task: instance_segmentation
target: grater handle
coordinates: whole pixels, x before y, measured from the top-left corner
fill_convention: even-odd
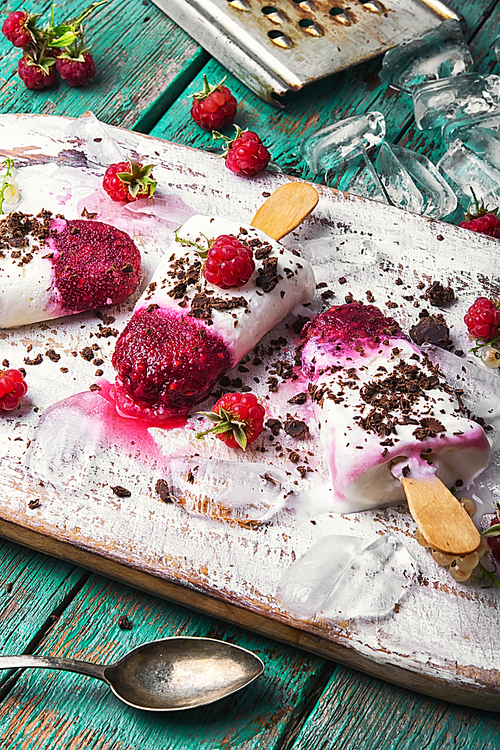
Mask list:
[[[251,225],[264,232],[274,240],[279,240],[298,226],[309,214],[317,204],[319,196],[315,188],[307,182],[289,182],[278,188],[265,202],[258,210],[252,220]]]

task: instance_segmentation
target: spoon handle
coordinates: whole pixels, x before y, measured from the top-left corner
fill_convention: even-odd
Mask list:
[[[104,672],[106,665],[96,664],[77,660],[51,656],[21,655],[6,655],[0,657],[0,669],[23,668],[42,668],[75,672],[100,679],[105,681]]]

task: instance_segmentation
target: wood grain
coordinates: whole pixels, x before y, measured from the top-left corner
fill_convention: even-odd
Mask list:
[[[307,183],[293,182],[280,186],[260,207],[251,221],[251,225],[264,232],[270,237],[276,240],[280,240],[296,228],[313,210],[318,203],[319,195],[313,186]]]
[[[445,553],[457,555],[466,555],[475,551],[479,546],[481,538],[469,515],[460,503],[437,477],[422,479],[414,479],[410,477],[401,478],[410,511],[426,541],[435,549]]]
[[[251,650],[260,656],[265,664],[265,673],[249,687],[233,697],[204,708],[161,716],[128,708],[118,701],[104,684],[96,680],[64,673],[46,672],[42,678],[33,670],[26,670],[8,697],[0,707],[0,735],[4,746],[10,750],[31,742],[40,750],[54,747],[55,736],[58,748],[68,748],[83,744],[86,750],[100,750],[113,747],[122,750],[186,750],[193,747],[259,750],[264,747],[277,750],[289,722],[303,711],[312,680],[332,674],[333,667],[323,668],[323,662],[318,658],[252,635],[237,628],[229,628],[208,618],[144,595],[125,586],[120,586],[93,575],[85,587],[52,630],[39,652],[103,663],[114,662],[129,650],[146,641],[177,635],[192,635],[225,639]],[[131,630],[120,630],[117,619],[125,614],[132,624]]]
[[[91,44],[97,71],[96,75],[84,88],[71,88],[61,79],[52,87],[43,91],[29,91],[17,75],[17,62],[20,56],[20,50],[12,46],[4,36],[0,34],[0,54],[4,79],[0,83],[0,111],[54,114],[78,116],[90,109],[104,121],[130,128],[149,129],[178,94],[179,84],[184,85],[207,59],[196,43],[148,0],[130,0],[125,5],[117,0],[112,0],[85,21],[85,37]],[[77,16],[82,10],[81,4],[75,0],[69,0],[55,9],[55,21]],[[42,23],[48,20],[51,4],[46,2],[32,12],[43,13]],[[17,0],[8,7],[13,11],[23,8],[24,4]],[[171,96],[167,93],[171,85],[175,85]]]

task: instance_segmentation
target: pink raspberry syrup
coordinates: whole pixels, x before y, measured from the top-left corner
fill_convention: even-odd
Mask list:
[[[135,290],[141,279],[141,260],[139,251],[130,237],[124,232],[109,225],[94,221],[75,220],[69,221],[55,220],[51,229],[50,246],[53,251],[53,269],[55,286],[64,309],[73,312],[80,312],[122,302]]]
[[[133,416],[146,415],[148,419],[160,420],[186,413],[194,406],[207,398],[216,382],[230,367],[230,355],[224,342],[200,321],[176,311],[163,309],[154,304],[136,311],[119,338],[111,361],[118,374],[114,391],[116,400],[121,413]]]

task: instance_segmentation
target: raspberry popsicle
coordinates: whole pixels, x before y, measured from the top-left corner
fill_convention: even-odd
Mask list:
[[[140,254],[131,238],[124,232],[102,222],[56,218],[46,210],[35,216],[14,211],[0,221],[0,328],[15,327],[120,303],[134,291],[141,279]]]
[[[422,480],[436,475],[447,486],[466,486],[486,467],[491,449],[482,427],[471,419],[456,394],[429,359],[403,334],[395,320],[385,317],[376,307],[354,303],[331,308],[304,326],[305,341],[302,351],[302,370],[310,382],[309,389],[321,431],[321,445],[331,473],[334,493],[334,510],[341,513],[363,510],[387,505],[405,499],[405,492],[399,477],[411,476]]]
[[[167,251],[146,291],[136,304],[133,316],[118,340],[113,357],[113,364],[118,373],[114,389],[118,410],[128,416],[143,416],[160,421],[186,414],[194,406],[206,398],[219,378],[236,364],[255,344],[296,306],[311,301],[315,288],[314,274],[309,264],[255,227],[257,213],[253,226],[243,226],[239,223],[217,217],[193,216],[177,231],[177,239]],[[255,268],[247,282],[237,287],[222,288],[208,281],[203,274],[203,263],[198,250],[222,235],[235,238],[252,251]],[[315,204],[318,194],[312,189]],[[273,232],[275,237],[284,235],[277,231]]]

